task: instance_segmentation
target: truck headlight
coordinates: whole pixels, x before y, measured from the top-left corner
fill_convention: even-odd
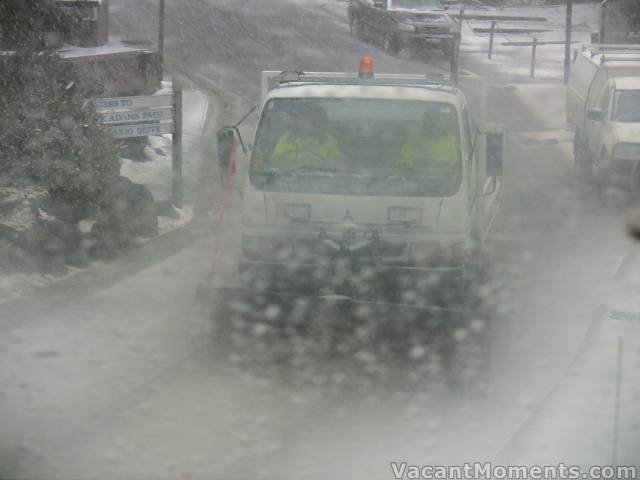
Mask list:
[[[270,237],[247,235],[243,235],[241,241],[243,254],[248,258],[254,259],[277,260],[281,261],[290,258],[293,251],[293,247],[292,242],[286,239]]]
[[[411,24],[405,23],[398,23],[397,25],[397,29],[404,32],[415,32],[416,30],[416,26]]]
[[[420,207],[397,207],[393,206],[388,208],[388,218],[389,222],[406,223],[418,223],[422,221],[423,212]]]
[[[640,144],[628,143],[619,143],[614,146],[613,152],[613,157],[623,159],[635,159],[640,158]]]

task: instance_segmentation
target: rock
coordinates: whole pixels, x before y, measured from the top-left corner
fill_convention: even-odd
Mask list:
[[[113,216],[105,212],[101,212],[97,217],[96,221],[93,226],[90,233],[87,237],[85,244],[92,255],[99,258],[108,258],[116,255],[118,251],[130,245],[127,235],[123,234]]]
[[[90,207],[83,202],[81,203],[71,204],[68,202],[51,196],[51,195],[47,195],[34,204],[39,209],[59,219],[69,223],[76,223],[81,220],[88,218],[96,213],[94,208]]]
[[[148,143],[148,137],[142,137],[138,138],[132,138],[124,140],[124,148],[122,154],[125,158],[128,158],[135,161],[145,161],[148,159],[145,155],[145,149]]]
[[[90,241],[94,243],[92,250],[94,254],[101,257],[114,255],[118,250],[133,245],[138,237],[149,237],[157,235],[158,221],[157,210],[152,193],[146,186],[135,184],[125,177],[118,177],[117,181],[109,188],[102,199],[103,209],[97,217],[89,235]]]
[[[138,236],[147,237],[156,235],[158,223],[156,205],[151,191],[145,185],[135,184],[125,177],[118,177],[118,179],[106,194],[106,201],[104,210],[112,217],[110,223],[114,226],[119,228],[122,232],[131,236]]]
[[[181,214],[174,206],[170,200],[165,202],[161,202],[157,204],[157,212],[158,216],[166,217],[173,219],[181,219]]]
[[[130,226],[130,231],[134,234],[144,237],[155,236],[158,232],[158,222],[157,211],[152,193],[149,188],[143,185],[136,184],[130,189],[128,197],[130,208],[130,213],[132,216]]]
[[[30,228],[20,233],[14,242],[15,250],[15,259],[25,261],[25,251],[29,258],[34,261],[39,271],[56,275],[64,275],[67,271],[66,264],[70,259],[72,263],[78,263],[77,259],[85,255],[82,243],[83,235],[75,224],[65,222],[49,215],[39,216],[35,224]],[[25,267],[29,266],[24,262]]]

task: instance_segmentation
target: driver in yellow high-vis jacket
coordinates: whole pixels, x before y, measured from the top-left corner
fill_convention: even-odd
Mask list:
[[[343,162],[345,158],[336,139],[330,132],[328,128],[328,120],[324,111],[321,107],[307,105],[300,108],[294,116],[293,126],[281,136],[271,154],[271,158],[281,164],[285,163],[293,166],[310,164],[318,166],[328,166]]]
[[[459,161],[459,149],[457,137],[448,124],[450,116],[436,112],[426,113],[423,117],[422,131],[407,138],[402,147],[395,166],[428,169],[432,167],[439,169],[455,168]]]

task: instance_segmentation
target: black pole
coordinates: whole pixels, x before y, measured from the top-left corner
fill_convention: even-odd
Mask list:
[[[491,27],[489,45],[488,60],[492,60],[493,47],[494,41],[494,32],[496,27],[496,23],[497,22],[493,21],[491,23]]]
[[[182,208],[183,204],[183,150],[182,146],[183,128],[183,98],[182,85],[173,78],[174,106],[174,131],[172,143],[172,195],[173,205],[178,208]]]
[[[607,12],[607,0],[603,0],[600,6],[600,23],[599,40],[598,44],[605,44],[606,42],[605,38],[606,34]]]
[[[571,51],[572,29],[572,8],[573,0],[567,0],[566,13],[565,38],[565,48],[564,71],[564,84],[566,85],[569,79],[571,58]]]
[[[612,461],[612,465],[618,465],[618,460],[619,436],[620,418],[621,389],[622,385],[623,352],[623,338],[619,336],[618,343],[617,368],[615,401],[614,410],[614,427],[613,442]]]
[[[534,37],[532,43],[532,53],[531,57],[530,76],[532,78],[534,78],[535,74],[536,55],[538,43],[538,39]]]
[[[165,0],[159,0],[159,21],[158,44],[158,50],[159,60],[161,71],[163,71],[164,51],[164,33],[165,9]]]

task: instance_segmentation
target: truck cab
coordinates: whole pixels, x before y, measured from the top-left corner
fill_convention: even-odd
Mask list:
[[[243,197],[241,255],[239,261],[240,278],[247,288],[324,295],[345,295],[352,297],[422,304],[432,301],[437,286],[463,286],[478,263],[482,247],[501,199],[503,182],[502,161],[504,140],[501,126],[478,128],[462,91],[443,80],[414,75],[263,71],[262,83],[264,95],[251,154],[240,168]],[[435,130],[438,138],[428,143]]]
[[[640,162],[640,77],[621,77],[608,80],[601,92],[596,106],[587,111],[587,135],[590,151],[594,157],[594,166],[597,171],[601,170],[633,168],[636,163]]]
[[[575,130],[574,145],[575,166],[579,176],[589,178],[594,174],[601,185],[606,184],[617,185],[625,189],[635,190],[639,179],[637,175],[640,158],[640,144],[638,135],[640,131],[640,47],[631,45],[594,45],[586,48],[575,57],[567,89],[567,120]]]

